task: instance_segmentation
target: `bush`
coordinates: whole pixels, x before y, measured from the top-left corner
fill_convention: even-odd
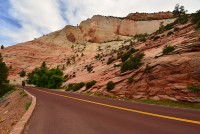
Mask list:
[[[1,45],[1,49],[4,49],[4,47],[5,46]]]
[[[129,77],[128,79],[128,83],[132,83],[134,81],[133,77]]]
[[[171,52],[175,50],[175,47],[173,46],[165,46],[163,49],[163,55],[169,54]]]
[[[94,79],[93,81],[86,83],[86,90],[90,89],[90,88],[96,84],[96,81]]]
[[[107,91],[111,91],[115,86],[116,85],[112,82],[114,81],[109,81],[106,86]]]
[[[145,42],[147,39],[148,34],[146,33],[144,34],[137,34],[134,36],[134,40],[135,38],[136,40],[141,42]]]
[[[185,10],[184,6],[179,6],[181,5],[177,4],[176,5],[173,12],[173,16],[177,18],[176,23],[184,24],[188,22],[188,15],[186,14],[187,12],[187,10]]]
[[[194,92],[199,93],[200,91],[200,86],[191,85],[193,86],[189,86],[187,87],[189,91],[190,90],[192,92]]]
[[[171,31],[170,30],[167,34],[168,37],[170,35],[174,33]]]
[[[29,84],[33,84],[37,86],[37,87],[41,87],[46,88],[55,89],[60,87],[63,81],[63,71],[58,68],[53,68],[49,70],[46,66],[46,65],[43,61],[43,63],[40,68],[36,68],[30,73],[28,75],[27,83]]]
[[[155,36],[153,39],[153,41],[155,41],[159,39],[161,37],[159,36]]]
[[[26,76],[26,72],[23,70],[19,73],[20,75],[20,77],[25,77]]]
[[[200,21],[200,10],[199,10],[197,11],[195,12],[197,13],[193,13],[192,16],[192,22],[195,24]]]
[[[179,30],[179,27],[175,27],[174,29],[174,33],[175,32]]]
[[[200,29],[200,21],[198,21],[195,27],[195,29],[198,29],[196,30]]]
[[[121,71],[122,73],[128,71],[128,70],[137,69],[142,65],[141,60],[144,56],[144,53],[140,53],[138,54],[133,57],[132,57],[128,60],[124,62],[121,66]]]
[[[112,57],[110,57],[107,62],[107,66],[108,65],[114,62],[116,59]]]
[[[0,87],[0,98],[10,91],[15,90],[14,86],[12,86],[8,84],[1,84]]]
[[[126,53],[121,55],[120,58],[121,56],[121,61],[123,62],[127,60],[131,55],[137,51],[136,49],[132,48]]]
[[[153,67],[155,66],[150,66],[147,64],[145,69],[144,72],[145,73],[149,73],[151,69],[155,68]]]
[[[89,73],[91,73],[93,71],[93,67],[90,63],[89,65],[86,65],[86,68]]]
[[[65,89],[69,91],[71,90],[73,91],[77,91],[86,85],[85,84],[85,83],[81,82],[82,83],[69,84],[67,88]]]

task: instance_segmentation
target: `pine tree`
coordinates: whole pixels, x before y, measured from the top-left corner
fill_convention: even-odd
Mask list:
[[[1,49],[4,49],[4,47],[5,46],[1,45]]]
[[[8,78],[8,69],[5,63],[4,61],[3,63],[3,59],[1,53],[0,54],[0,75],[1,73],[0,78],[0,85],[7,83],[8,83],[7,76]]]

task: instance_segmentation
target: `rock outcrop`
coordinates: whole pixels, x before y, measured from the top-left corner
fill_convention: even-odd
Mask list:
[[[170,12],[164,13],[161,13],[154,14],[129,14],[126,18],[108,17],[98,15],[84,21],[78,26],[67,26],[61,30],[45,35],[37,39],[0,50],[4,59],[10,70],[9,80],[10,79],[12,83],[21,83],[21,79],[19,77],[19,73],[22,69],[28,72],[32,71],[35,67],[39,67],[44,60],[49,68],[58,67],[63,70],[64,74],[69,76],[66,83],[63,83],[64,86],[70,83],[88,82],[96,79],[97,83],[93,87],[87,90],[84,88],[77,92],[85,92],[100,93],[105,95],[114,96],[125,98],[164,100],[196,102],[200,102],[200,97],[199,93],[195,93],[188,90],[187,87],[193,85],[200,86],[200,31],[195,31],[193,23],[188,23],[183,25],[177,24],[172,29],[166,30],[162,33],[155,33],[162,23],[164,25],[171,23],[175,20]],[[142,61],[142,65],[139,69],[121,73],[120,68],[121,61],[117,54],[122,46],[128,46],[136,49],[145,54],[145,56]],[[133,36],[137,34],[143,34],[146,33],[150,34],[144,42],[137,41]],[[175,50],[169,54],[165,55],[162,54],[163,48],[168,45],[174,46]],[[113,81],[115,84],[115,88],[109,92],[106,91],[106,85],[108,81]],[[108,58],[114,58],[113,63],[107,64]],[[133,82],[129,83],[127,79],[131,77],[135,78]],[[87,66],[92,66],[92,71],[88,72],[87,70]],[[130,49],[124,49],[123,53],[127,52]],[[150,66],[146,72],[145,70],[147,66]]]

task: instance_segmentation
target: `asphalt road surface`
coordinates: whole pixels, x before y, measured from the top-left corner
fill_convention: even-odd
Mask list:
[[[35,110],[30,120],[24,133],[27,134],[200,134],[200,110],[194,110],[174,108],[152,105],[115,100],[107,98],[94,97],[72,93],[66,92],[61,92],[38,88],[26,87],[26,90],[37,98],[37,105]]]

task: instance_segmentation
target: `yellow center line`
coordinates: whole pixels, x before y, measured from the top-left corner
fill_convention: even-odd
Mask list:
[[[122,110],[136,113],[147,115],[156,117],[168,119],[173,120],[184,122],[196,124],[199,124],[200,126],[200,121],[191,120],[187,119],[180,118],[169,116],[162,115],[158,114],[156,114],[148,112],[141,111],[127,108],[125,108],[117,106],[106,104],[98,102],[87,100],[74,97],[72,97],[68,96],[55,93],[50,92],[37,89],[34,90],[38,90],[38,91],[54,95],[63,97],[71,99],[80,101],[94,104],[103,106],[108,107],[109,107]]]

